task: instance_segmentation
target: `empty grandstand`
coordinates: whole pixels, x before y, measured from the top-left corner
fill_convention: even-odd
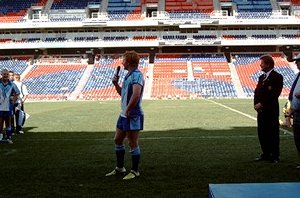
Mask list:
[[[253,97],[253,93],[260,71],[258,57],[264,54],[271,54],[276,62],[276,69],[284,75],[284,88],[281,97],[287,97],[297,68],[286,60],[300,52],[300,1],[292,0],[136,0],[32,0],[25,1],[17,0],[0,0],[0,48],[1,52],[0,59],[1,67],[21,73],[24,81],[28,86],[31,100],[45,100],[76,99],[91,100],[114,99],[118,98],[111,83],[111,78],[116,67],[121,64],[122,60],[121,54],[128,50],[135,50],[142,55],[140,67],[146,77],[146,86],[144,97],[150,99],[199,98],[205,97],[212,98],[244,98]],[[124,76],[126,71],[120,72]]]

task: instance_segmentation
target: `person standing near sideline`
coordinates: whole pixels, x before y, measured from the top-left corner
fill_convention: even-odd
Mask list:
[[[269,161],[274,164],[277,164],[279,161],[279,153],[280,155],[279,145],[280,141],[279,136],[279,104],[278,99],[281,93],[283,86],[283,76],[274,70],[274,61],[272,57],[268,55],[263,55],[265,56],[260,57],[260,65],[261,69],[264,73],[259,77],[258,83],[254,92],[254,108],[257,112],[257,131],[262,153],[255,161]]]
[[[140,155],[141,151],[138,143],[138,139],[140,130],[143,130],[144,114],[141,105],[144,86],[144,78],[142,73],[138,70],[139,60],[140,59],[138,55],[135,51],[128,51],[123,56],[123,60],[122,64],[125,70],[129,70],[123,82],[122,87],[118,84],[119,78],[118,74],[115,75],[112,82],[117,92],[121,97],[121,112],[117,122],[116,130],[114,139],[117,162],[116,168],[104,176],[112,176],[120,173],[125,175],[126,171],[124,164],[124,160],[125,150],[124,141],[126,137],[127,137],[130,148],[130,151],[132,159],[132,166],[131,170],[123,179],[125,180],[132,179],[141,175],[138,170],[140,159]]]
[[[288,115],[289,117],[293,116],[293,128],[294,140],[299,158],[300,158],[300,81],[298,80],[300,75],[300,73],[298,73],[297,76],[294,81],[290,91],[289,98],[290,103],[291,101],[291,106],[290,111]],[[299,54],[291,61],[295,61],[296,67],[297,65],[298,70],[300,70],[300,54]],[[300,165],[299,165],[295,167],[300,170]]]
[[[23,134],[22,128],[25,120],[24,111],[24,102],[25,102],[28,95],[28,92],[27,87],[20,79],[20,74],[17,74],[17,72],[14,76],[14,82],[18,88],[20,92],[20,94],[15,104],[16,108],[15,115],[16,130],[16,134]],[[22,121],[18,120],[22,117]],[[24,114],[23,115],[23,116],[20,115]]]
[[[11,81],[9,79],[9,72],[6,68],[1,71],[2,77],[2,79],[0,79],[0,130],[1,134],[4,126],[4,122],[5,122],[6,130],[6,142],[11,144],[12,143],[13,143],[11,139],[12,131],[11,124],[12,110],[11,108],[16,100],[20,93],[18,89],[15,84]]]
[[[11,103],[11,108],[12,112],[11,119],[11,126],[12,134],[16,133],[15,132],[15,123],[14,125],[15,121],[14,116],[15,116],[15,112],[14,103]],[[14,76],[15,72],[11,70],[9,72],[9,78],[10,82],[14,82]]]

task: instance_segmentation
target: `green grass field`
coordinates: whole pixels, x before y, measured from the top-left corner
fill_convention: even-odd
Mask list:
[[[141,177],[131,181],[123,181],[121,177],[104,177],[105,173],[112,170],[115,166],[114,144],[113,140],[115,125],[120,109],[119,101],[79,102],[27,103],[26,110],[31,116],[27,121],[24,135],[17,135],[13,136],[14,145],[0,144],[1,182],[0,197],[130,197],[208,197],[208,183],[215,183],[288,182],[295,182],[300,180],[300,173],[295,169],[295,165],[299,162],[291,133],[281,133],[281,162],[275,165],[265,162],[254,162],[253,159],[259,155],[260,151],[256,130],[256,122],[253,118],[256,114],[252,107],[253,101],[249,100],[190,100],[144,101],[143,106],[145,113],[145,128],[140,137],[140,144],[142,151],[142,159],[140,167]],[[128,170],[131,166],[130,153],[126,152],[125,163]],[[281,106],[286,101],[282,99]]]

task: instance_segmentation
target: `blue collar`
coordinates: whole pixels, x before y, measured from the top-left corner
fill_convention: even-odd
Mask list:
[[[125,79],[126,81],[128,77],[135,72],[138,71],[138,68],[136,68],[133,70],[129,73],[127,73],[126,77],[125,75]]]
[[[9,80],[7,84],[4,84],[2,79],[1,78],[1,82],[3,86],[11,85],[13,83]]]

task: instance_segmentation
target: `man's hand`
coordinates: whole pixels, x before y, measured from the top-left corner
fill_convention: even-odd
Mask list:
[[[263,107],[261,103],[256,103],[258,104],[254,105],[254,109],[258,112],[261,112],[262,111],[262,107]]]

